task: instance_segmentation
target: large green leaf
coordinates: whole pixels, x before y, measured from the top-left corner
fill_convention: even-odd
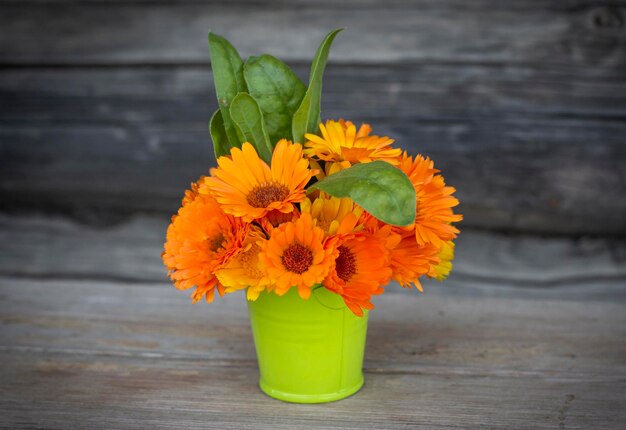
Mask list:
[[[320,190],[336,197],[348,197],[377,218],[386,223],[398,226],[406,226],[414,222],[416,214],[416,194],[412,184],[406,174],[399,169],[386,162],[378,160],[370,163],[357,164],[347,169],[338,172],[325,178],[309,187],[308,191]]]
[[[246,85],[243,75],[243,62],[240,56],[234,47],[224,38],[213,33],[209,33],[209,45],[214,82],[219,106],[221,113],[225,131],[231,147],[235,146],[240,147],[242,142],[240,140],[230,116],[229,109],[233,99],[238,93],[247,91]]]
[[[230,110],[230,115],[242,137],[244,141],[251,143],[255,148],[260,157],[270,164],[272,153],[272,148],[264,123],[263,115],[258,104],[253,97],[246,93],[240,93],[235,96],[231,103]]]
[[[312,64],[309,81],[309,85],[305,95],[299,107],[293,116],[292,127],[293,138],[294,142],[304,143],[304,133],[317,133],[320,121],[322,81],[325,66],[328,58],[330,47],[335,37],[343,29],[337,29],[327,34],[318,49]]]
[[[213,143],[215,156],[216,159],[221,156],[225,155],[229,155],[231,147],[224,126],[221,110],[218,109],[211,118],[210,123],[210,132]]]
[[[292,131],[291,126],[293,116],[299,106],[306,91],[306,87],[290,68],[284,63],[273,56],[265,54],[257,57],[249,57],[244,66],[244,75],[249,93],[258,103],[262,111],[270,141],[274,146],[280,138],[292,139]]]

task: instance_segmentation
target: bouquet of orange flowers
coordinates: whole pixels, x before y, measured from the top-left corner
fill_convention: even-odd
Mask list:
[[[358,126],[346,120],[320,121],[322,76],[332,41],[340,29],[327,34],[315,55],[308,87],[281,61],[269,55],[251,57],[244,63],[234,47],[224,38],[210,33],[209,40],[213,73],[219,107],[211,119],[210,130],[218,166],[190,186],[167,231],[163,260],[176,287],[182,289],[195,288],[192,301],[213,301],[216,289],[220,295],[246,289],[248,300],[255,300],[263,292],[282,295],[294,287],[302,299],[308,299],[313,289],[324,288],[340,296],[351,311],[358,316],[375,306],[370,302],[392,279],[404,287],[416,286],[421,292],[420,277],[425,276],[442,280],[450,273],[454,251],[454,240],[460,231],[452,225],[463,217],[452,212],[458,201],[430,159],[420,155],[414,157],[393,146],[394,139],[373,134],[368,124]]]

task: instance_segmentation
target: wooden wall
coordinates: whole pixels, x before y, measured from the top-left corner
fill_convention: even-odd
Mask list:
[[[117,1],[22,0],[1,2],[0,15],[0,210],[13,211],[33,210],[71,214],[83,220],[106,223],[135,212],[173,213],[186,185],[213,165],[207,122],[216,107],[206,39],[208,29],[228,37],[244,55],[268,52],[290,63],[305,80],[317,44],[329,29],[347,27],[336,39],[324,83],[323,116],[371,122],[377,133],[393,136],[402,147],[432,156],[451,184],[457,187],[466,219],[463,226],[506,231],[569,234],[626,234],[626,1],[531,0],[429,0],[409,1],[341,0],[177,1],[153,0]]]

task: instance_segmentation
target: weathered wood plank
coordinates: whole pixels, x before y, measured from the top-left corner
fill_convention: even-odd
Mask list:
[[[0,387],[0,428],[64,428],[89,429],[112,428],[129,429],[160,428],[217,429],[233,428],[244,429],[407,429],[459,428],[574,429],[616,429],[624,423],[624,381],[598,378],[585,382],[558,378],[424,374],[368,374],[365,387],[354,396],[340,402],[320,405],[298,405],[279,402],[264,396],[256,386],[257,371],[253,368],[236,366],[216,367],[201,359],[180,361],[105,357],[94,359],[77,356],[0,353],[0,377],[3,383]]]
[[[482,62],[542,63],[620,67],[626,59],[623,41],[623,9],[611,2],[598,1],[591,4],[525,1],[493,3],[486,7],[484,2],[456,4],[442,3],[438,6],[398,3],[393,7],[368,1],[363,5],[334,3],[332,8],[312,2],[280,7],[254,2],[248,3],[244,14],[241,4],[152,3],[140,4],[99,3],[83,4],[3,4],[0,22],[4,36],[0,42],[0,62],[14,64],[76,64],[207,63],[206,35],[209,28],[230,38],[245,55],[263,50],[283,58],[308,62],[319,40],[328,29],[344,26],[349,15],[350,30],[338,40],[334,52],[334,61],[345,62],[469,61]]]
[[[366,386],[358,395],[339,403],[316,406],[288,405],[265,398],[256,387],[257,374],[243,297],[231,295],[211,306],[190,305],[181,294],[163,284],[139,285],[99,282],[17,280],[4,278],[0,282],[2,330],[0,336],[0,428],[52,427],[93,428],[142,428],[149,424],[156,427],[251,428],[428,428],[449,427],[472,428],[553,428],[558,425],[570,428],[615,428],[624,422],[626,372],[624,335],[626,318],[623,311],[625,285],[615,286],[613,300],[595,297],[593,288],[587,288],[585,299],[547,298],[542,290],[524,290],[516,297],[506,293],[499,298],[470,289],[461,294],[448,295],[445,289],[428,293],[413,301],[402,294],[383,294],[371,318],[366,357]]]
[[[590,68],[571,68],[545,65],[501,65],[435,64],[343,66],[330,64],[325,74],[323,103],[324,113],[327,117],[343,116],[349,118],[437,118],[450,120],[468,118],[497,120],[518,115],[546,118],[554,117],[623,119],[626,115],[626,77],[621,69],[600,71]],[[143,122],[205,121],[217,106],[210,66],[162,66],[153,68],[120,67],[34,68],[0,69],[0,96],[4,101],[0,121],[28,122],[36,120],[62,122],[80,121]],[[295,65],[294,70],[306,83],[308,77],[308,66]]]
[[[432,155],[451,183],[457,186],[466,216],[465,225],[515,230],[573,233],[623,233],[626,202],[616,197],[623,192],[626,163],[623,141],[626,126],[619,118],[626,113],[626,99],[622,99],[624,80],[617,77],[604,83],[582,73],[574,73],[569,84],[559,85],[560,73],[546,75],[545,87],[555,87],[552,93],[537,89],[533,73],[508,70],[499,81],[497,71],[479,67],[456,73],[452,68],[424,67],[421,79],[406,69],[384,78],[386,68],[372,67],[361,72],[351,68],[330,69],[324,108],[328,117],[345,117],[373,122],[378,133],[394,136],[400,145],[413,151]],[[171,212],[175,211],[183,188],[213,164],[206,122],[214,102],[208,69],[173,69],[161,70],[4,71],[0,95],[5,107],[0,115],[1,186],[2,206],[6,209],[22,206],[67,212],[116,211],[129,213],[137,210]],[[594,110],[601,119],[590,119]]]
[[[394,136],[405,148],[432,156],[450,184],[457,187],[466,226],[512,230],[520,232],[621,234],[625,232],[626,200],[618,198],[623,192],[626,167],[623,138],[626,134],[626,124],[621,122],[560,120],[542,122],[516,119],[493,123],[486,121],[439,121],[399,119],[376,123],[380,134]],[[139,124],[135,126],[87,124],[49,125],[37,127],[10,125],[2,128],[2,169],[0,185],[1,206],[4,210],[27,208],[54,210],[66,213],[113,211],[126,214],[138,211],[175,212],[184,188],[214,165],[205,123]],[[419,142],[415,147],[407,142]]]
[[[401,2],[393,3],[385,13],[402,16],[397,25],[385,27],[386,37],[372,47],[365,63],[393,62],[385,66],[330,68],[326,83],[325,113],[330,117],[342,116],[374,123],[379,132],[393,135],[406,148],[435,156],[451,183],[458,187],[467,226],[534,232],[577,234],[625,234],[626,202],[618,197],[625,189],[624,120],[626,109],[623,70],[622,12],[618,3],[540,2],[524,0],[498,5],[427,2],[414,3],[415,10]],[[182,188],[211,164],[206,121],[214,105],[208,68],[196,67],[164,69],[4,69],[0,81],[0,129],[1,143],[0,204],[3,209],[46,209],[90,217],[95,213],[130,213],[136,211],[174,211]],[[37,66],[66,61],[70,64],[152,64],[177,62],[206,64],[206,49],[195,60],[166,57],[173,53],[199,55],[199,48],[184,49],[178,46],[195,24],[186,18],[210,11],[211,19],[239,15],[241,5],[148,3],[128,5],[85,4],[48,5],[44,2],[25,6],[15,3],[3,5],[8,22],[7,53],[30,55]],[[355,35],[345,41],[334,64],[354,63],[350,56],[363,54],[353,46],[362,42],[365,29],[374,36],[382,28],[365,24],[380,11],[380,6],[366,0],[360,10],[358,1],[341,7],[357,8]],[[305,44],[315,44],[309,31],[321,31],[313,24],[300,29],[290,41],[303,49],[285,46],[284,59],[301,63]],[[277,14],[310,14],[318,19],[329,12],[313,1],[281,7]],[[173,25],[185,18],[185,28],[172,37],[164,31],[144,41],[146,26]],[[54,28],[45,38],[56,41],[53,49],[39,42],[37,32],[23,31],[33,25]],[[269,40],[252,36],[246,32],[247,43],[271,48],[283,42],[273,33]],[[129,24],[139,36],[118,41],[116,26]],[[542,46],[550,51],[549,57],[530,40],[527,31],[537,38],[547,37]],[[70,29],[88,23],[82,38],[75,38]],[[276,6],[275,2],[252,2],[252,10]],[[498,35],[503,45],[486,44],[484,38]],[[100,38],[100,49],[87,50],[91,38]],[[458,37],[481,45],[469,50]],[[32,61],[11,60],[5,64],[24,65]],[[436,38],[444,27],[458,29]],[[445,57],[432,58],[431,48]],[[144,60],[133,56],[143,49]],[[437,28],[419,24],[425,19]],[[104,20],[102,27],[89,20]],[[461,19],[471,27],[457,26]],[[304,78],[306,66],[297,69]],[[59,61],[57,54],[70,56]],[[112,19],[118,13],[125,20]]]
[[[560,378],[579,378],[608,377],[612,371],[617,376],[626,377],[626,344],[620,341],[626,330],[624,308],[626,297],[626,282],[610,284],[610,296],[590,284],[583,296],[576,294],[576,287],[564,287],[556,294],[550,290],[466,286],[462,283],[430,289],[424,294],[398,289],[375,298],[376,309],[372,311],[365,366],[372,373],[436,373],[443,372],[475,374],[530,375]],[[243,293],[228,295],[212,304],[191,304],[186,293],[177,291],[168,283],[134,284],[99,281],[17,279],[2,277],[0,281],[2,330],[0,344],[4,350],[46,354],[52,352],[85,356],[128,356],[149,358],[206,359],[217,365],[253,366],[255,358]]]
[[[518,231],[607,234],[624,232],[625,203],[618,197],[624,190],[623,119],[625,115],[621,3],[541,2],[524,0],[497,5],[430,2],[386,4],[382,13],[400,17],[375,44],[362,43],[381,32],[381,6],[369,1],[340,6],[356,9],[354,36],[347,38],[335,64],[350,64],[361,52],[356,45],[367,48],[366,64],[393,62],[391,66],[331,69],[327,82],[326,114],[331,117],[342,116],[374,122],[380,132],[393,134],[404,147],[435,155],[464,202],[465,225]],[[2,203],[5,209],[20,206],[66,212],[174,211],[181,188],[211,164],[205,124],[211,110],[206,100],[213,100],[206,71],[199,67],[167,70],[5,70],[2,77],[2,149]],[[80,5],[6,4],[8,36],[6,55],[32,56],[31,60],[7,60],[9,65],[82,64],[207,64],[204,41],[200,53],[193,28],[206,12],[222,26],[235,16],[244,20],[239,4],[95,4]],[[301,63],[306,45],[314,43],[310,32],[321,31],[314,23],[330,12],[317,3],[306,1],[278,8],[275,18],[311,13],[311,26],[300,26],[283,53],[271,49],[283,41],[272,32],[268,38],[250,36],[265,30],[252,26],[245,36],[250,49],[261,45],[291,61]],[[37,39],[40,32],[23,31],[32,26],[52,28],[46,39],[55,41],[52,49]],[[154,29],[169,25],[178,29],[181,19],[186,23],[174,36]],[[133,36],[126,30],[122,44],[116,26],[131,23]],[[270,1],[246,5],[257,11],[277,5]],[[82,24],[87,27],[78,40],[70,30]],[[159,172],[161,187],[154,187],[155,178],[147,173]],[[100,49],[86,47],[97,37]],[[485,40],[499,36],[497,46]],[[192,53],[195,59],[177,58]],[[85,142],[101,148],[84,148]]]
[[[78,224],[67,219],[36,216],[15,217],[5,215],[0,217],[0,276],[33,277],[44,279],[74,278],[79,279],[124,280],[130,282],[162,282],[165,278],[165,270],[160,257],[169,219],[165,217],[136,217],[113,226],[96,228]],[[455,268],[452,279],[462,283],[471,281],[502,285],[530,285],[536,287],[553,287],[582,283],[626,280],[626,262],[623,255],[626,250],[626,241],[615,239],[592,239],[547,238],[505,235],[465,229],[457,241]]]
[[[329,68],[323,109],[327,117],[343,117],[372,122],[377,132],[395,137],[403,148],[432,155],[451,183],[457,186],[466,216],[465,225],[491,228],[570,233],[623,233],[626,202],[616,197],[623,192],[626,163],[623,137],[626,133],[622,117],[626,116],[625,82],[623,75],[596,77],[589,71],[561,71],[531,68],[468,66],[461,68],[440,66],[398,68],[372,67],[357,69],[349,67]],[[0,98],[4,107],[0,114],[1,192],[4,209],[22,206],[67,212],[109,211],[132,212],[136,210],[174,212],[183,188],[213,163],[206,121],[215,105],[209,68],[167,68],[163,69],[6,70],[0,73]],[[297,68],[301,75],[306,75],[306,68]]]
[[[572,10],[587,6],[592,2],[581,0],[569,0],[565,2],[558,0],[513,0],[506,8],[510,10],[516,10],[541,7],[559,11]],[[277,8],[295,6],[338,6],[333,0],[290,0],[286,2],[282,0],[236,0],[237,6],[243,10],[250,5],[258,7],[263,6]],[[463,0],[447,0],[443,2],[436,0],[411,0],[409,5],[417,7],[428,7],[436,10],[453,8],[458,9],[463,7],[476,10],[482,7],[490,6],[498,8],[500,4],[493,4],[493,0],[476,0],[469,4]],[[126,4],[130,3],[135,4],[179,4],[198,3],[199,0],[85,0],[81,3],[94,4],[112,4],[119,3]],[[4,0],[3,4],[7,5],[30,4],[28,3],[41,4],[51,3],[56,4],[72,4],[74,0]],[[340,4],[344,7],[373,7],[380,8],[381,4],[380,0],[343,0]],[[407,0],[385,0],[385,6],[392,8],[407,8]],[[626,4],[623,0],[615,0],[608,2],[599,0],[594,3],[603,4],[607,3],[614,7]],[[224,5],[223,0],[203,0],[202,4],[207,6]]]

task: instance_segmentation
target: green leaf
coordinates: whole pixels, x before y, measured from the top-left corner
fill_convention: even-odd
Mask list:
[[[230,108],[230,114],[232,119],[236,125],[244,141],[251,143],[255,148],[260,157],[270,164],[272,153],[272,148],[264,123],[263,115],[258,104],[254,98],[246,93],[238,93],[232,101]]]
[[[265,54],[257,57],[249,57],[244,66],[244,75],[249,93],[258,102],[264,117],[270,141],[274,146],[280,138],[292,139],[292,131],[291,127],[293,115],[300,105],[306,91],[306,87],[293,71],[284,63],[273,56]]]
[[[209,127],[211,136],[213,143],[216,161],[219,156],[229,155],[231,147],[224,126],[222,115],[220,110],[218,109],[211,118]]]
[[[377,218],[386,223],[398,226],[407,226],[414,222],[416,214],[416,194],[412,184],[404,172],[384,161],[379,160],[373,162],[354,165],[347,169],[338,172],[325,178],[309,187],[307,191],[320,190],[336,197],[348,197],[367,211]]]
[[[240,56],[234,47],[224,38],[213,33],[209,33],[209,46],[213,76],[219,108],[221,113],[225,131],[231,147],[241,147],[241,142],[230,116],[229,109],[233,99],[238,93],[247,91],[246,85],[243,75],[243,63]]]
[[[305,95],[299,107],[293,116],[292,127],[293,138],[294,142],[304,143],[304,133],[317,133],[320,121],[322,81],[325,66],[328,58],[330,47],[335,37],[342,29],[337,29],[327,34],[318,49],[312,64],[309,81],[309,85]]]

